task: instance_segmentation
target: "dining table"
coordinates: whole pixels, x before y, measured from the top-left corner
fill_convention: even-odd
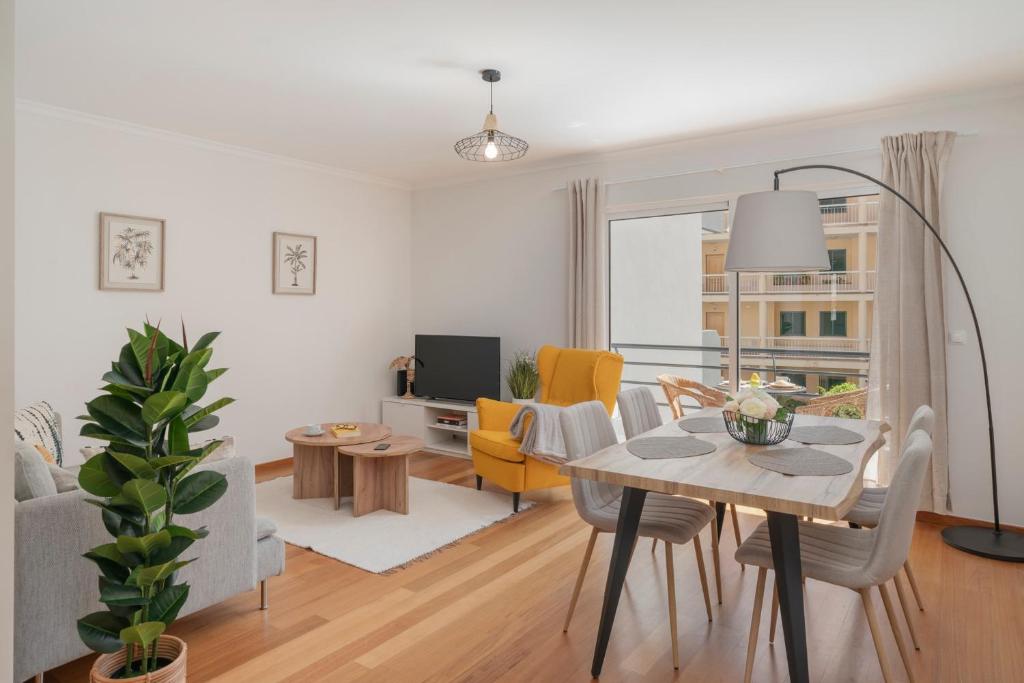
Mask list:
[[[812,447],[845,459],[853,466],[849,473],[835,476],[785,475],[752,464],[749,456],[769,450],[803,445],[789,440],[774,446],[749,445],[733,439],[724,429],[720,432],[691,435],[715,445],[714,451],[701,456],[647,459],[634,456],[623,442],[563,465],[559,471],[567,476],[622,486],[623,491],[591,670],[593,677],[600,676],[647,492],[654,492],[714,501],[717,515],[714,533],[720,533],[726,504],[731,503],[766,511],[790,680],[796,683],[809,681],[798,523],[803,516],[826,521],[839,521],[853,506],[862,492],[864,467],[881,444],[888,425],[878,421],[804,415],[795,415],[794,426],[832,425],[861,434],[864,440],[850,445],[816,445]],[[687,435],[674,420],[634,438]],[[683,419],[721,415],[721,408],[709,408],[687,414]]]

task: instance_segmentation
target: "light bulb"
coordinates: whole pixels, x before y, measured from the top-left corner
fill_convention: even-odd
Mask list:
[[[484,150],[484,154],[485,158],[490,159],[495,159],[498,155],[498,150],[493,140],[487,142]]]

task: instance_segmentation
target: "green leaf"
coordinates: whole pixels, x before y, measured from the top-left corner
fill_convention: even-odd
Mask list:
[[[167,501],[167,492],[163,487],[153,481],[142,479],[133,479],[122,486],[122,496],[147,515],[151,514],[163,508]]]
[[[154,361],[150,359],[150,348],[153,342],[148,336],[130,328],[127,331],[134,361],[143,379],[142,384],[148,385],[148,381],[146,381],[147,369],[149,365],[149,374],[155,374],[159,369],[159,367],[153,367]]]
[[[122,584],[130,575],[130,571],[127,566],[127,558],[117,550],[116,545],[112,543],[98,546],[82,555],[96,564],[107,578]]]
[[[150,600],[149,613],[150,619],[160,621],[169,626],[175,620],[180,610],[187,600],[190,589],[189,584],[176,584],[165,588]]]
[[[168,453],[174,455],[180,455],[186,453],[190,448],[188,433],[188,429],[184,421],[183,416],[177,416],[170,421],[168,431]]]
[[[216,415],[208,415],[190,427],[189,428],[189,432],[196,432],[209,430],[217,426],[221,419]]]
[[[176,391],[184,392],[192,403],[197,401],[204,395],[207,388],[208,382],[204,368],[212,356],[212,349],[207,348],[190,352],[181,362],[178,373],[171,388]]]
[[[88,422],[81,427],[79,434],[87,438],[91,438],[115,444],[123,451],[130,448],[140,448],[144,447],[144,443],[139,439],[133,437],[131,441],[111,434],[95,422]]]
[[[137,386],[144,386],[145,382],[142,373],[144,365],[139,365],[135,357],[134,350],[130,343],[123,346],[120,353],[119,360],[113,368],[127,379],[129,384]]]
[[[107,449],[106,454],[115,460],[123,467],[129,471],[134,478],[145,479],[156,479],[156,472],[147,460],[138,456]]]
[[[173,512],[177,514],[189,514],[198,512],[209,507],[219,499],[227,489],[228,483],[224,475],[214,471],[204,471],[186,477],[176,485],[173,503]]]
[[[174,560],[178,557],[194,543],[193,539],[183,536],[176,536],[171,538],[169,544],[165,547],[155,551],[149,559],[153,564],[165,563]]]
[[[224,407],[233,403],[235,399],[226,397],[216,400],[205,407],[189,414],[184,420],[185,423],[190,429],[204,418],[219,410]]]
[[[199,339],[192,348],[192,352],[203,350],[210,346],[215,339],[220,335],[220,332],[208,332],[200,337]]]
[[[142,418],[141,409],[134,403],[125,399],[109,395],[102,395],[86,404],[88,414],[109,433],[131,442],[140,442],[140,445],[145,445],[145,439],[149,432]]]
[[[191,563],[193,560],[186,561],[170,561],[155,566],[138,568],[132,572],[131,582],[143,588],[149,587],[165,579],[179,569]]]
[[[149,463],[153,468],[158,470],[186,463],[192,462],[195,458],[191,456],[171,455],[173,456],[162,456],[151,459]]]
[[[141,413],[142,420],[148,427],[157,423],[177,415],[185,408],[187,401],[186,395],[178,391],[168,391],[154,394],[144,401]]]
[[[209,532],[205,526],[194,530],[187,527],[176,525],[169,525],[165,528],[172,537],[184,537],[193,540],[197,540],[208,537]]]
[[[225,373],[229,369],[225,368],[214,368],[216,369],[207,370],[206,373],[208,382],[212,383],[215,380]]]
[[[150,601],[138,587],[125,585],[112,582],[106,582],[100,593],[100,601],[110,606],[134,607],[146,605]]]
[[[149,621],[137,625],[124,628],[120,631],[120,638],[123,642],[141,645],[144,649],[157,640],[164,631],[166,627],[164,623],[159,621]]]
[[[78,620],[77,625],[79,636],[84,644],[93,651],[104,653],[118,652],[124,645],[120,635],[121,631],[130,624],[128,620],[114,615],[108,612],[94,612]]]
[[[120,493],[120,487],[111,480],[104,468],[103,461],[108,457],[106,452],[101,452],[91,458],[82,465],[79,471],[78,480],[81,488],[91,494],[103,497],[111,497]]]
[[[135,527],[140,528],[144,525],[146,518],[133,507],[129,506],[122,496],[118,495],[110,498],[110,503],[102,500],[84,499],[86,503],[96,506],[121,519],[130,523]]]
[[[171,534],[166,529],[142,536],[137,536],[122,535],[118,536],[116,543],[117,550],[123,553],[132,553],[142,555],[148,559],[152,556],[154,552],[167,547],[171,544],[172,538]]]

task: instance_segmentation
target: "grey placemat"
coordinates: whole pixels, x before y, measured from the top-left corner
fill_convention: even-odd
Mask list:
[[[681,420],[677,423],[681,429],[688,432],[697,433],[723,433],[727,431],[723,417],[720,416],[687,418]]]
[[[677,437],[670,436],[668,437],[646,437],[634,439],[626,442],[627,450],[635,456],[645,459],[658,459],[681,458],[703,455],[717,450],[715,444],[692,437],[681,436]]]
[[[816,425],[814,426],[797,426],[792,429],[788,437],[791,440],[807,444],[836,445],[846,445],[858,443],[866,440],[863,435],[848,429],[831,425]]]
[[[848,473],[853,470],[853,464],[839,457],[823,451],[806,447],[798,447],[763,451],[759,453],[748,456],[749,461],[757,466],[786,475],[807,476],[836,476]]]

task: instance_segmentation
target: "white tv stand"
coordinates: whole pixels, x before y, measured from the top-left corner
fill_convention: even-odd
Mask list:
[[[382,399],[382,423],[390,426],[394,434],[414,436],[423,439],[427,451],[470,459],[469,432],[480,428],[475,403],[415,398],[407,399],[395,396]],[[468,424],[464,427],[437,424],[437,417],[444,414],[464,414]]]

